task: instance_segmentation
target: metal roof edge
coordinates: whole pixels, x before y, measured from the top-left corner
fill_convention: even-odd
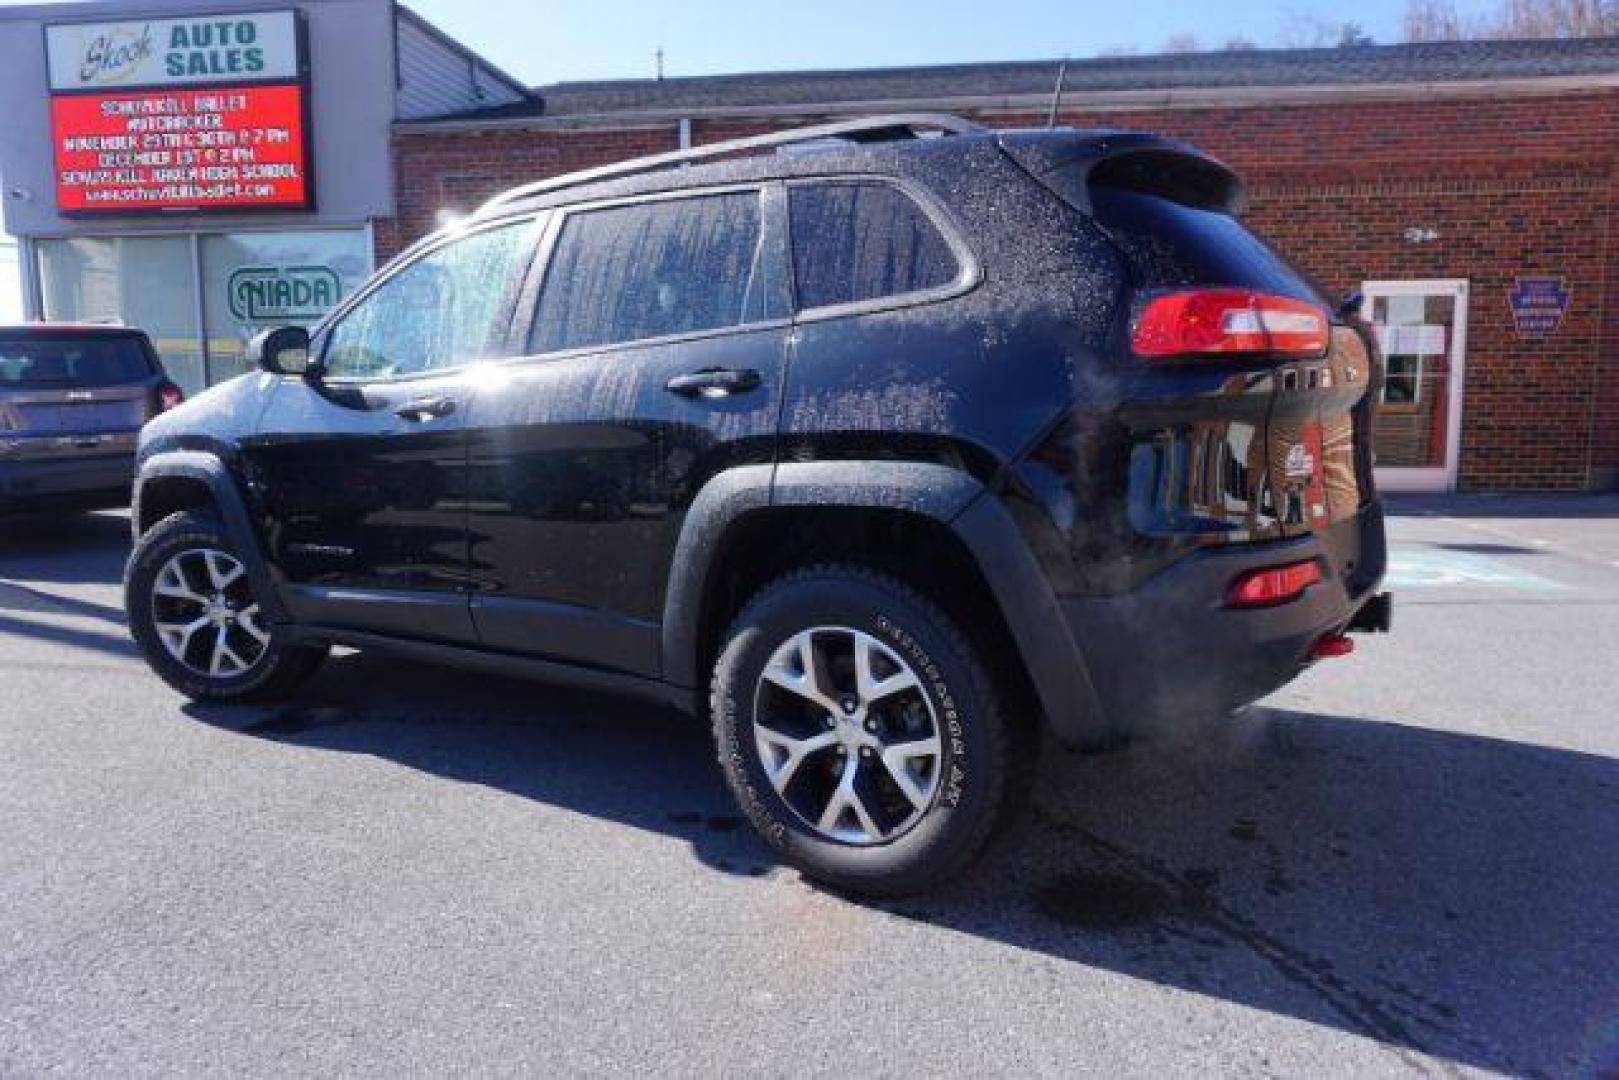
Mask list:
[[[1340,100],[1386,101],[1533,96],[1619,89],[1619,73],[1467,80],[1202,88],[1179,88],[1108,91],[1070,90],[1063,95],[1064,111],[1123,112],[1162,109],[1325,104]],[[852,114],[935,111],[1024,111],[1049,107],[1050,92],[1003,95],[974,95],[768,105],[641,109],[554,116],[453,117],[396,122],[393,130],[399,134],[459,134],[528,129],[585,129],[649,127],[686,120],[740,120],[822,117]]]
[[[464,43],[453,37],[404,3],[395,0],[393,7],[396,19],[402,18],[412,23],[439,43],[464,58],[477,65],[525,99],[532,100],[536,95],[526,84],[512,76]]]

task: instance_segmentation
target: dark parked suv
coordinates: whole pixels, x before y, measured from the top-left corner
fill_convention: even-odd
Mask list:
[[[65,508],[80,509],[128,505],[134,471],[137,434],[147,420],[184,400],[179,388],[167,378],[149,339],[142,331],[115,326],[39,323],[0,326],[0,512]]]
[[[1040,721],[1065,745],[1094,746],[1255,700],[1349,643],[1345,631],[1387,627],[1384,536],[1367,439],[1379,361],[1366,335],[1236,220],[1240,185],[1227,169],[1185,146],[1138,132],[989,131],[947,116],[856,121],[653,158],[520,187],[404,253],[314,331],[274,330],[257,344],[264,372],[223,385],[153,423],[142,440],[127,601],[133,633],[158,674],[188,695],[217,701],[285,694],[336,644],[651,696],[712,719],[723,771],[752,824],[789,862],[840,887],[881,894],[919,889],[965,866],[1028,782]]]

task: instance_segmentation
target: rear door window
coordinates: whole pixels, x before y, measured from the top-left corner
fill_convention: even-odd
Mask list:
[[[134,383],[146,379],[154,373],[153,363],[142,340],[132,335],[105,335],[80,338],[41,335],[0,337],[0,388],[34,388],[85,387]]]
[[[529,351],[540,354],[736,327],[766,317],[766,286],[761,253],[762,224],[760,192],[748,190],[636,203],[572,213],[565,219],[547,268],[530,333]]]
[[[961,265],[939,228],[915,201],[892,185],[874,182],[840,183],[795,185],[790,192],[790,222],[798,303],[801,310],[901,296],[948,286],[960,276]]]
[[[1123,188],[1093,186],[1089,193],[1096,220],[1108,232],[1128,260],[1139,285],[1150,288],[1171,288],[1187,286],[1231,286],[1255,289],[1317,303],[1323,301],[1304,276],[1235,217],[1220,210],[1199,208],[1155,194]]]

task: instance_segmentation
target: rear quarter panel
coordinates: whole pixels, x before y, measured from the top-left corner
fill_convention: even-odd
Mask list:
[[[965,153],[919,149],[894,160],[894,175],[938,204],[947,225],[972,252],[981,272],[974,286],[949,298],[909,302],[896,298],[890,308],[832,317],[801,316],[782,408],[782,459],[799,461],[869,459],[936,461],[966,470],[989,482],[1078,396],[1110,396],[1096,376],[1110,328],[1118,314],[1120,261],[1084,221],[1020,169],[989,141]]]

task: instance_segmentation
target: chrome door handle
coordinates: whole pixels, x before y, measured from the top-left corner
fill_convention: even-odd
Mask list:
[[[760,373],[752,369],[738,369],[710,368],[674,376],[666,384],[666,390],[683,396],[711,398],[724,397],[758,388],[762,381]]]
[[[455,400],[447,397],[413,399],[395,408],[395,415],[407,420],[417,422],[445,417],[453,414],[457,406]]]

